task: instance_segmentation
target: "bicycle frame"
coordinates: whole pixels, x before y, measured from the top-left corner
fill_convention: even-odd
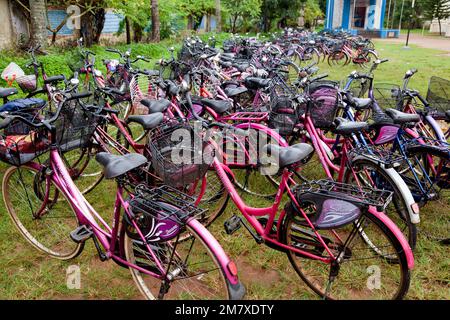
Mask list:
[[[283,251],[288,250],[296,253],[308,258],[314,259],[328,264],[332,263],[337,257],[334,257],[330,249],[300,206],[288,184],[293,182],[291,178],[292,173],[285,169],[283,170],[281,183],[275,197],[274,203],[271,207],[261,208],[257,208],[248,206],[239,195],[228,175],[232,173],[228,167],[215,158],[213,164],[216,171],[225,188],[229,193],[231,198],[244,217],[250,224],[256,232],[261,241],[266,243],[267,245],[272,246],[277,250]],[[325,249],[330,257],[321,257],[295,247],[282,243],[280,237],[280,228],[276,224],[277,230],[275,235],[271,234],[280,205],[284,193],[288,193],[289,197],[297,207],[309,226]],[[384,222],[389,229],[396,235],[406,253],[408,266],[411,270],[414,265],[414,260],[412,252],[407,241],[396,225],[384,214],[371,207],[368,212],[375,215]],[[268,216],[268,220],[265,228],[257,219],[257,217]],[[278,221],[282,221],[287,213],[283,209],[279,216]],[[332,231],[337,240],[342,242],[338,235]]]
[[[43,213],[50,196],[50,184],[55,184],[57,188],[63,192],[77,217],[80,224],[91,227],[94,237],[94,241],[98,240],[105,251],[104,255],[106,259],[111,259],[118,263],[137,270],[155,278],[161,279],[165,277],[167,271],[162,266],[133,219],[129,209],[128,201],[123,198],[124,188],[119,184],[117,188],[112,227],[107,224],[104,220],[87,201],[75,185],[56,148],[53,148],[50,152],[50,166],[52,170],[52,174],[46,176],[46,187],[45,198],[42,206],[38,212],[39,216]],[[121,216],[122,208],[129,217],[156,264],[161,274],[157,274],[129,262],[120,255],[116,253],[122,249],[118,247],[124,244],[119,241],[120,235],[119,224],[121,220]],[[233,262],[229,259],[216,239],[204,228],[202,224],[195,219],[189,218],[186,223],[191,228],[196,231],[209,248],[215,253],[218,258],[218,262],[227,276],[226,280],[229,286],[238,285],[238,280],[237,275],[234,271]],[[40,170],[44,167],[37,163],[31,163],[26,166],[36,170]]]

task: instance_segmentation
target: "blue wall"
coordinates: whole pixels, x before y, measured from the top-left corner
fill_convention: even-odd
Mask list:
[[[120,26],[120,22],[123,20],[123,16],[112,12],[107,12],[105,16],[105,22],[104,27],[101,34],[110,34],[118,32]],[[64,19],[67,15],[65,10],[48,9],[48,18],[52,29],[56,28]],[[57,35],[69,36],[73,34],[73,30],[69,29],[65,24]],[[49,30],[48,33],[50,35],[52,34]]]
[[[52,9],[48,10],[48,17],[50,25],[52,29],[56,28],[64,19],[67,15],[65,10],[50,10]],[[65,24],[60,31],[59,30],[58,35],[72,35],[73,31],[73,30],[69,29]],[[49,30],[48,33],[50,35],[52,34]]]
[[[327,0],[326,5],[326,17],[325,28],[330,30],[333,29],[333,23],[334,5],[334,0]]]
[[[350,17],[350,0],[344,0],[343,7],[342,24],[342,28],[346,30],[350,28],[349,27],[350,21],[349,23]]]

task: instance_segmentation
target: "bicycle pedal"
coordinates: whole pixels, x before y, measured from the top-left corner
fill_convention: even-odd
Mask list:
[[[242,223],[241,218],[235,215],[233,216],[224,222],[224,227],[227,234],[230,235],[237,231],[242,225]]]
[[[81,225],[71,232],[70,231],[70,236],[73,241],[77,243],[81,243],[86,241],[87,240],[91,237],[93,233],[92,230],[85,225]]]

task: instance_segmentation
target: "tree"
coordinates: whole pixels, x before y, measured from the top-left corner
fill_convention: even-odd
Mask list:
[[[424,3],[424,14],[426,18],[431,20],[436,19],[438,20],[439,28],[439,34],[442,35],[441,24],[441,20],[445,19],[449,17],[450,17],[450,3],[446,0],[425,0]]]
[[[47,18],[46,20],[47,13],[46,4],[46,0],[29,0],[30,12],[30,43],[33,45],[40,45],[45,48],[47,44]]]
[[[216,28],[217,32],[221,32],[221,0],[215,0],[215,8],[216,24]]]
[[[247,20],[247,21],[251,19],[258,18],[261,12],[261,0],[225,0],[224,3],[228,12],[230,16],[230,20],[231,32],[235,33],[237,30],[239,19],[242,21]]]
[[[152,31],[152,41],[155,42],[159,42],[160,40],[160,20],[158,8],[158,1],[156,0],[151,0],[151,11]]]

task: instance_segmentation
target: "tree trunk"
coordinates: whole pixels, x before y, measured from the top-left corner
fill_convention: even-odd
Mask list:
[[[131,42],[131,37],[130,22],[128,17],[125,17],[125,21],[126,35],[126,40],[127,44],[130,44]]]
[[[236,24],[238,16],[236,14],[233,18],[232,27],[232,33],[235,33],[236,31]]]
[[[95,36],[94,29],[93,17],[92,17],[91,13],[87,13],[81,16],[81,27],[80,32],[83,39],[84,45],[88,47],[92,46],[94,43]]]
[[[210,32],[211,30],[211,14],[209,13],[207,13],[205,19],[205,30],[206,32]]]
[[[438,18],[439,32],[440,37],[442,35],[441,26],[441,22],[439,18]]]
[[[158,7],[158,1],[156,0],[151,0],[151,8],[152,28],[152,41],[155,42],[159,42],[160,40],[160,21]]]
[[[106,16],[106,12],[104,8],[100,8],[95,11],[95,35],[94,42],[97,44],[99,44],[102,31],[104,27]]]
[[[47,12],[46,7],[46,0],[29,0],[30,8],[30,19],[31,17],[30,29],[31,33],[30,38],[30,44],[34,46],[35,45],[40,45],[43,47],[47,47],[47,41],[46,16]]]
[[[221,1],[219,0],[215,0],[215,6],[216,24],[216,30],[217,32],[221,32],[222,31],[221,24]]]
[[[134,42],[136,43],[140,42],[143,36],[143,30],[141,26],[135,23],[133,24],[134,38]]]

